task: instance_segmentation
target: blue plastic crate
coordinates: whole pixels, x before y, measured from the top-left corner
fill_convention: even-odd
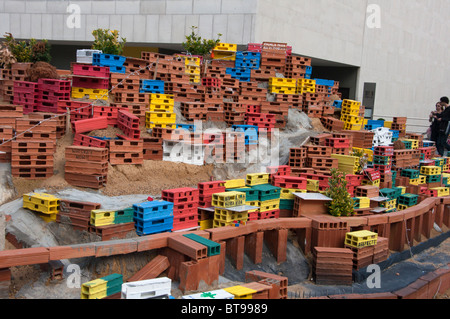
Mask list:
[[[383,125],[375,124],[368,124],[364,126],[364,130],[369,130],[367,131],[375,130],[377,128],[383,127]]]
[[[251,62],[253,61],[236,61],[235,63],[235,67],[238,68],[256,69],[259,69],[260,65],[259,61]]]
[[[250,77],[251,75],[251,71],[250,69],[242,68],[226,68],[226,74],[228,74],[232,76],[243,77]]]
[[[333,107],[340,108],[342,108],[342,102],[344,101],[340,100],[335,100],[333,103]]]
[[[187,130],[191,132],[195,132],[196,130],[196,125],[192,124],[176,124],[176,128],[186,129]]]
[[[140,85],[140,93],[155,93],[164,94],[164,81],[158,80],[150,80],[144,79],[146,80],[141,80]]]
[[[334,86],[334,80],[319,79],[315,78],[317,79],[314,79],[316,83],[316,85],[328,86],[330,87]]]
[[[94,65],[101,66],[116,67],[114,66],[122,67],[125,61],[126,61],[126,57],[124,56],[108,54],[100,53],[94,53],[92,57],[92,64]]]
[[[162,201],[151,201],[135,204],[133,204],[133,208],[135,213],[153,213],[155,214],[159,212],[172,211],[173,211],[173,206],[174,204],[170,202],[160,200]]]
[[[398,138],[399,136],[399,131],[397,130],[390,130],[392,133],[392,137],[394,138]]]
[[[141,223],[143,222],[136,222],[135,226],[136,228],[136,233],[140,236],[158,233],[169,231],[173,228],[173,215],[172,217],[162,218],[155,218],[154,220],[147,222]]]
[[[126,68],[122,66],[109,66],[110,72],[110,73],[114,73],[125,74],[126,72]]]
[[[311,75],[312,73],[312,66],[306,66],[306,73],[307,75]],[[309,79],[311,78],[310,76]]]
[[[236,59],[259,59],[261,58],[261,54],[260,52],[244,51],[240,51],[236,52]]]

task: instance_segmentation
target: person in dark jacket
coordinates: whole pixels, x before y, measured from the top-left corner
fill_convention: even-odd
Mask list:
[[[436,106],[435,110],[430,113],[429,120],[431,124],[430,127],[430,134],[429,139],[434,142],[437,143],[437,139],[439,134],[439,123],[435,117],[433,115],[440,114],[443,110],[441,105],[439,101],[437,104],[436,102]]]
[[[437,150],[440,156],[446,156],[448,151],[450,150],[450,147],[447,142],[449,134],[448,125],[450,121],[450,116],[449,97],[441,97],[440,103],[443,108],[444,109],[442,113],[433,115],[439,124],[439,132],[437,140],[436,145]]]

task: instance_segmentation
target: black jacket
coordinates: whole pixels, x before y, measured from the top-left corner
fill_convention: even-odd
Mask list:
[[[439,114],[436,115],[437,117],[441,119],[441,121],[439,121],[439,128],[440,132],[445,132],[447,129],[448,123],[450,120],[450,107],[447,107],[444,111]]]

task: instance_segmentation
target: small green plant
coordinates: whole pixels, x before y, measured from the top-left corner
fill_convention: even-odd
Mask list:
[[[345,173],[340,171],[336,169],[331,169],[331,176],[329,180],[329,187],[324,195],[332,199],[327,205],[329,210],[330,214],[336,217],[345,216],[351,216],[353,213],[355,203],[347,189],[347,182],[345,178]]]
[[[184,50],[188,53],[194,55],[207,56],[218,43],[220,43],[220,38],[223,34],[218,33],[218,38],[214,40],[212,39],[204,39],[198,35],[197,31],[198,27],[192,26],[191,29],[191,33],[185,37],[186,41],[182,43]]]
[[[115,30],[105,29],[95,29],[92,33],[95,39],[91,49],[96,50],[101,50],[104,54],[121,55],[123,52],[123,50],[126,43],[126,38],[119,38],[119,31]]]
[[[362,174],[368,162],[368,156],[363,149],[354,149],[351,155],[359,158],[359,163],[357,171],[357,174]]]
[[[11,33],[5,33],[5,39],[6,45],[9,50],[14,57],[17,62],[22,63],[26,63],[45,62],[49,63],[51,59],[50,50],[50,45],[47,40],[38,41],[32,38],[28,41],[17,41]]]

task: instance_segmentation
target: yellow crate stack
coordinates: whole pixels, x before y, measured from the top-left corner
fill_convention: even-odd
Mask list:
[[[446,187],[434,187],[436,188],[431,188],[431,190],[437,190],[437,196],[439,197],[446,196],[450,196],[450,188]]]
[[[230,191],[228,192],[216,193],[212,195],[212,206],[222,208],[226,208],[240,206],[245,204],[246,193],[234,191]]]
[[[106,297],[107,295],[107,281],[106,281],[102,279],[96,279],[82,284],[81,289],[81,299],[101,299]]]
[[[392,199],[381,203],[380,206],[386,208],[387,211],[390,211],[396,208],[397,208],[397,199]]]
[[[56,216],[59,212],[59,208],[60,202],[59,198],[58,198],[53,195],[48,194],[44,193],[38,193],[30,192],[32,193],[23,194],[22,198],[23,200],[23,208],[26,208],[35,212],[43,219],[47,222],[54,221],[56,220]]]
[[[226,189],[241,188],[246,187],[246,179],[235,179],[231,180],[226,180],[224,184],[224,185]]]
[[[366,197],[355,197],[358,199],[359,203],[359,208],[369,208],[370,206],[370,198]]]
[[[237,221],[242,221],[246,222],[248,219],[248,211],[241,212],[231,211],[232,210],[217,208],[217,206],[214,210],[214,217],[213,226],[215,225],[214,224],[222,226],[225,226],[230,225]]]
[[[356,147],[352,147],[352,151],[355,152],[363,152],[363,154],[367,156],[367,160],[370,162],[374,161],[373,160],[373,156],[374,156],[373,150],[369,149],[365,149]]]
[[[280,191],[280,199],[294,200],[295,198],[294,192],[295,193],[306,193],[307,191],[308,190],[300,189],[292,189],[282,188]]]
[[[238,286],[227,287],[229,288],[224,288],[222,289],[234,295],[234,299],[252,299],[253,294],[257,293],[257,291],[249,288],[237,285]]]
[[[245,182],[247,186],[253,186],[257,185],[268,184],[269,182],[269,178],[270,174],[266,173],[250,173],[246,175],[246,180]]]
[[[269,89],[270,93],[283,94],[296,94],[297,90],[296,79],[290,78],[278,78],[274,77],[269,79]]]
[[[418,149],[419,147],[419,141],[414,139],[404,139],[403,141],[412,143],[411,144],[411,149]]]
[[[90,224],[94,226],[101,226],[110,225],[114,224],[115,212],[116,211],[104,210],[99,209],[97,210],[93,210],[91,211],[90,220]]]
[[[310,192],[318,192],[319,190],[319,180],[317,180],[307,179],[307,185],[306,190]]]
[[[410,184],[418,186],[417,185],[427,184],[426,183],[426,176],[424,175],[419,175],[419,177],[415,179],[410,179],[409,182]]]
[[[338,159],[338,168],[339,170],[348,174],[356,174],[358,171],[360,167],[360,161],[359,157],[355,156],[347,155],[335,154],[331,154],[331,157],[334,158]]]
[[[305,79],[301,78],[297,80],[297,88],[296,93],[298,94],[311,93],[315,93],[316,91],[316,81],[311,79]]]
[[[271,199],[273,200],[259,201],[259,212],[263,212],[276,210],[279,209],[280,203],[280,199]]]
[[[150,96],[149,110],[145,112],[145,123],[147,129],[152,129],[156,127],[176,129],[176,113],[174,113],[174,99],[172,94],[161,94],[151,93]]]
[[[185,73],[189,75],[190,83],[199,83],[201,80],[201,61],[199,57],[186,57],[185,60]]]
[[[434,175],[439,175],[443,172],[442,171],[441,167],[437,166],[422,166],[420,169],[420,174],[423,175],[427,176]]]
[[[108,100],[108,90],[106,89],[93,89],[76,87],[72,87],[71,92],[71,97],[74,98],[83,98],[88,95],[88,99],[93,100],[98,100],[96,99],[103,100]]]
[[[236,44],[222,43],[218,43],[214,49],[212,51],[213,55],[213,59],[222,60],[235,61],[236,59],[237,46]]]
[[[363,231],[358,231],[350,232],[346,233],[345,240],[345,245],[352,246],[350,247],[358,248],[377,245],[377,241],[378,235],[377,233],[365,230],[361,230]]]
[[[344,130],[359,130],[363,127],[364,119],[362,115],[361,103],[353,100],[346,99],[342,101],[341,112],[341,116],[340,120],[344,122]]]

